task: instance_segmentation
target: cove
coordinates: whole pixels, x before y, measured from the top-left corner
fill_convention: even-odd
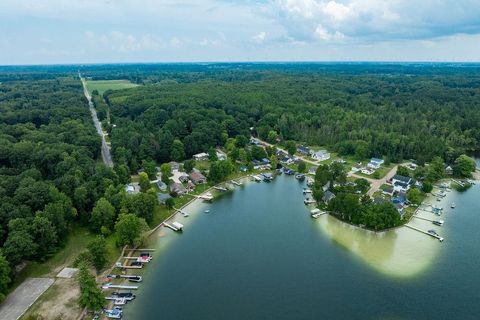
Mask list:
[[[135,301],[125,307],[125,319],[145,320],[154,319],[424,319],[451,319],[455,318],[476,319],[480,309],[478,304],[480,283],[479,268],[480,219],[478,209],[478,197],[480,189],[478,185],[463,193],[451,192],[450,199],[458,204],[455,211],[444,213],[445,226],[439,229],[446,240],[442,243],[421,234],[402,232],[396,235],[379,236],[362,230],[349,230],[353,228],[326,215],[318,220],[311,219],[303,203],[302,184],[291,177],[279,176],[271,183],[251,183],[224,195],[210,204],[197,204],[186,209],[192,216],[180,221],[186,225],[182,235],[163,228],[153,242],[157,249],[153,261],[145,268],[144,279]],[[409,246],[401,246],[406,238]],[[207,214],[202,212],[207,208],[211,211]],[[404,275],[400,270],[409,269]]]

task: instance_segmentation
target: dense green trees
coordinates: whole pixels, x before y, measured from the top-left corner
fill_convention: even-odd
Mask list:
[[[226,161],[216,161],[212,163],[211,163],[209,175],[209,179],[214,183],[223,181],[224,180],[233,172],[235,168],[233,164],[228,160],[224,160]]]
[[[138,244],[141,240],[142,232],[146,231],[148,227],[144,219],[139,217],[134,214],[120,214],[119,219],[115,225],[115,231],[117,232],[118,240],[119,245],[134,245]]]
[[[455,174],[461,177],[465,177],[468,178],[472,176],[472,172],[474,172],[476,168],[476,164],[474,159],[471,158],[466,155],[460,155],[455,161],[455,163],[453,167],[454,173]]]
[[[91,311],[96,311],[102,309],[105,304],[105,298],[103,293],[97,285],[95,277],[89,272],[87,266],[81,263],[77,277],[78,283],[80,287],[80,295],[79,302],[81,306],[86,308]]]
[[[116,216],[115,209],[112,205],[107,199],[102,198],[97,201],[95,206],[92,211],[90,222],[90,226],[94,231],[99,232],[101,229],[101,227],[105,227],[111,230],[113,226]]]
[[[1,251],[0,252],[0,303],[4,301],[5,296],[4,294],[8,288],[9,283],[10,284],[11,280],[10,276],[11,272],[11,270],[7,260]]]
[[[107,256],[106,242],[104,237],[102,236],[97,236],[96,238],[89,243],[87,247],[89,255],[90,255],[91,261],[97,272],[102,270],[105,265],[107,261],[106,254]]]

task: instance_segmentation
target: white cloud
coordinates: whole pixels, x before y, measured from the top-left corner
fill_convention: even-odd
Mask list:
[[[258,43],[264,43],[267,37],[267,33],[263,31],[257,34],[258,35],[253,36],[253,40]]]

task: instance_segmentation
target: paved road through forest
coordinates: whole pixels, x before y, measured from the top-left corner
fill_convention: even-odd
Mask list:
[[[98,134],[101,136],[102,140],[101,153],[103,161],[108,167],[113,167],[113,163],[110,151],[110,148],[107,143],[105,138],[106,134],[103,130],[100,122],[98,119],[97,114],[92,101],[89,93],[87,89],[85,79],[81,77],[79,72],[79,76],[83,86],[84,90],[85,97],[87,98],[90,110],[94,124]]]

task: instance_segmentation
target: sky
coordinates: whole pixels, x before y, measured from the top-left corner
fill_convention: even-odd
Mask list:
[[[301,0],[0,0],[0,65],[31,64],[154,62],[323,61],[423,61],[480,62],[480,0]]]

